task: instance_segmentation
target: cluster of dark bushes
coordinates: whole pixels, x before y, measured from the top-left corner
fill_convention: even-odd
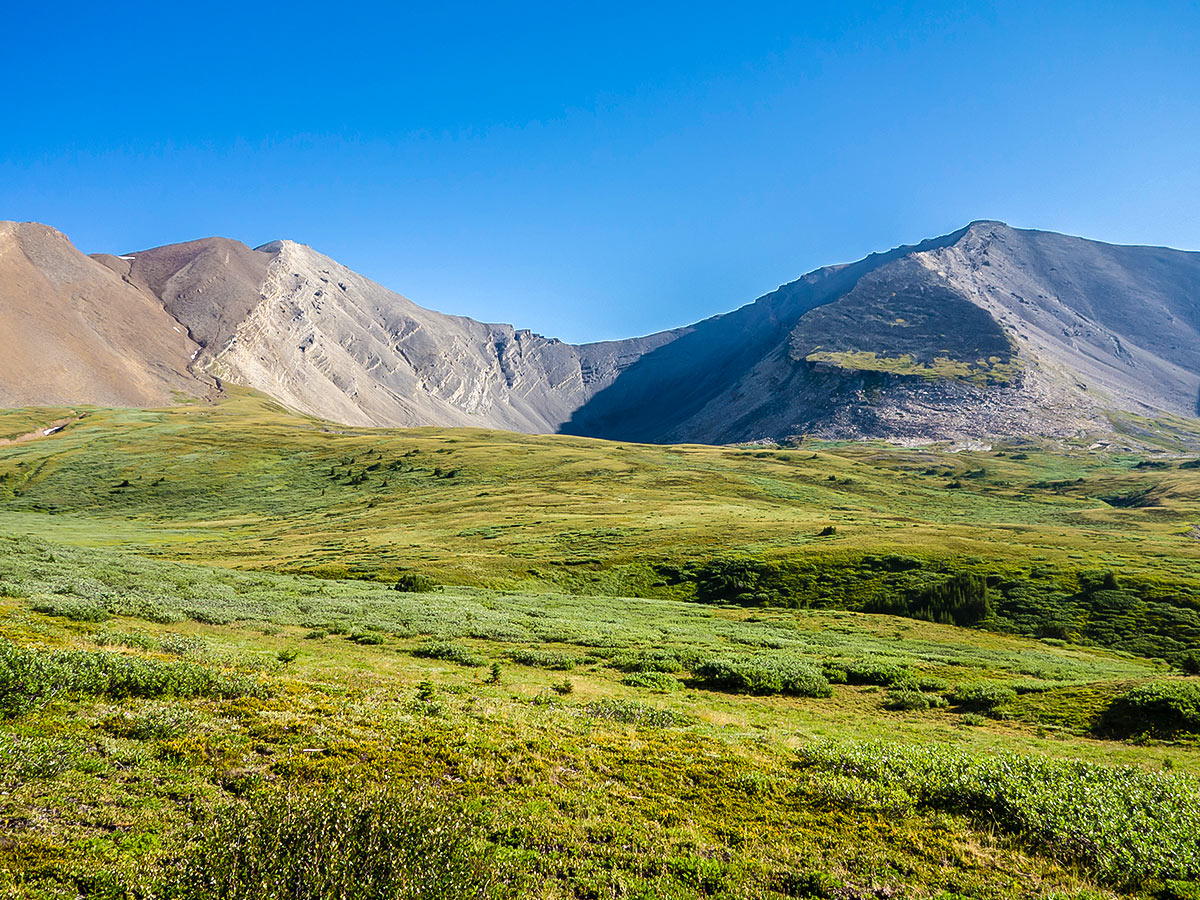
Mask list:
[[[722,656],[701,661],[692,670],[693,682],[700,687],[737,693],[772,694],[812,697],[829,697],[832,693],[832,687],[818,666],[781,657],[759,656]]]
[[[661,691],[674,689],[684,684],[699,688],[734,693],[827,697],[833,692],[829,681],[819,663],[786,655],[712,653],[694,650],[652,650],[637,652],[625,652],[609,659],[609,665],[627,674],[624,684]]]
[[[430,577],[416,572],[401,572],[393,585],[393,589],[399,592],[420,593],[427,593],[440,590],[440,585]]]
[[[464,666],[477,668],[488,665],[490,660],[486,657],[460,645],[449,642],[437,642],[418,647],[412,651],[414,656],[451,662]]]
[[[1200,735],[1200,683],[1186,680],[1172,680],[1140,685],[1114,700],[1101,715],[1096,725],[1096,731],[1102,736],[1122,738],[1145,736],[1162,739],[1171,739],[1192,735]]]
[[[975,625],[987,618],[991,611],[986,574],[956,570],[941,564],[899,554],[865,555],[853,560],[843,559],[770,562],[758,559],[735,557],[714,559],[688,571],[666,566],[662,572],[676,581],[691,581],[699,602],[768,606],[842,608],[893,614],[958,625]]]
[[[520,648],[509,651],[508,658],[519,665],[550,670],[568,671],[574,669],[578,661],[575,656],[557,651],[532,648]]]
[[[975,626],[1003,632],[1103,646],[1200,670],[1200,584],[1116,575],[1110,571],[1071,571],[1035,567],[998,574],[982,559],[927,559],[901,554],[865,554],[854,556],[776,560],[725,556],[691,567],[659,565],[658,572],[668,584],[690,586],[699,602],[762,606],[830,608],[889,614],[961,626]]]

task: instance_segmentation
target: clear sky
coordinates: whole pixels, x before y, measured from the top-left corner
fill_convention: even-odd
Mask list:
[[[122,252],[215,234],[254,244],[287,237],[310,245],[426,306],[580,341],[642,334],[734,308],[813,268],[949,231],[982,217],[1118,242],[1200,248],[1200,2],[1188,2],[752,3],[169,3],[8,3],[0,16],[4,111],[0,142],[0,218],[43,221],[65,231],[85,252]]]

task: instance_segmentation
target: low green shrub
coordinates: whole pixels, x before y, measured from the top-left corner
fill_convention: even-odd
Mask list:
[[[712,603],[736,603],[742,605],[766,605],[779,602],[780,582],[778,570],[774,566],[759,560],[735,557],[712,560],[700,567],[695,573],[696,598],[701,602]]]
[[[191,662],[179,661],[164,662],[133,655],[103,651],[49,651],[21,647],[0,638],[0,717],[14,717],[37,708],[58,694],[109,698],[214,697],[229,699],[245,696],[265,697],[268,689],[262,682],[240,673],[225,672]]]
[[[692,674],[697,685],[705,688],[740,693],[765,694],[780,694],[813,697],[829,697],[832,693],[832,688],[823,673],[813,665],[777,657],[743,657],[730,656],[705,659],[693,667]]]
[[[1167,739],[1189,734],[1200,735],[1200,681],[1176,680],[1147,684],[1136,687],[1112,701],[1099,718],[1096,729],[1100,735],[1125,738],[1143,734]]]
[[[902,786],[834,773],[813,771],[809,781],[800,785],[797,790],[811,800],[823,803],[843,811],[848,809],[906,815],[913,811],[915,801]]]
[[[659,692],[667,692],[676,690],[682,687],[682,682],[673,675],[663,672],[655,672],[634,672],[627,675],[622,679],[622,684],[628,686],[648,689]]]
[[[99,646],[104,647],[118,646],[149,651],[159,650],[160,642],[154,635],[144,632],[111,632],[105,631],[96,636],[94,640]]]
[[[436,685],[432,681],[424,680],[419,683],[416,691],[415,698],[410,707],[413,711],[423,715],[436,717],[442,715],[445,709],[440,700]]]
[[[188,711],[176,708],[159,707],[140,711],[126,711],[118,712],[106,717],[101,724],[105,731],[113,736],[138,740],[168,740],[179,736],[189,729],[194,719]]]
[[[991,682],[980,682],[954,686],[949,696],[950,703],[965,710],[977,712],[993,712],[1016,699],[1016,692],[1009,686]]]
[[[674,674],[682,673],[686,667],[684,661],[676,651],[664,650],[656,650],[617,654],[609,660],[609,665],[623,672],[658,672]]]
[[[1,580],[0,581],[0,596],[22,599],[27,598],[28,594],[21,586]]]
[[[1135,766],[1111,767],[1081,761],[1040,758],[1007,753],[982,756],[941,747],[876,744],[837,745],[820,741],[798,750],[802,764],[820,771],[903,788],[920,807],[962,814],[1020,837],[1031,846],[1062,861],[1083,866],[1093,877],[1119,888],[1132,888],[1150,879],[1194,880],[1200,876],[1200,780],[1187,775],[1147,771]]]
[[[143,632],[113,632],[105,631],[96,636],[94,640],[100,647],[123,647],[148,651],[156,651],[171,655],[200,657],[206,654],[207,646],[203,638],[169,633],[159,636]]]
[[[772,875],[768,882],[774,891],[786,897],[811,898],[837,898],[849,896],[858,892],[848,889],[843,881],[825,872],[805,872],[783,871]]]
[[[488,665],[490,659],[459,645],[447,642],[440,642],[420,646],[412,651],[413,655],[422,658],[442,660],[469,667],[482,667]]]
[[[578,661],[576,657],[562,652],[542,650],[531,648],[520,648],[509,651],[508,655],[509,659],[521,665],[537,668],[566,671],[574,669]]]
[[[51,664],[49,655],[23,649],[7,641],[0,640],[0,717],[13,718],[40,707],[63,689]]]
[[[894,685],[909,681],[913,678],[912,672],[903,664],[892,661],[865,658],[851,661],[830,661],[823,665],[824,674],[831,683],[845,683],[855,685],[874,685],[883,686]]]
[[[83,751],[81,743],[76,738],[64,737],[20,736],[0,732],[0,786],[18,784],[33,779],[46,779],[55,777],[73,768]]]
[[[33,610],[38,613],[51,616],[66,618],[72,621],[92,623],[106,621],[111,618],[111,613],[106,607],[98,603],[85,601],[41,601],[33,604]]]
[[[172,634],[164,634],[158,640],[158,649],[164,653],[179,656],[186,656],[199,657],[205,655],[207,648],[205,642],[202,638],[184,635]]]
[[[883,703],[885,709],[896,711],[916,711],[945,706],[946,702],[941,697],[924,693],[922,691],[907,687],[901,687],[889,691],[885,696]]]
[[[1044,681],[1030,680],[1013,681],[1010,686],[1017,695],[1035,694],[1044,693],[1052,689],[1053,685]]]
[[[254,795],[247,803],[225,807],[200,826],[181,856],[164,866],[161,895],[169,900],[414,900],[483,900],[495,881],[490,856],[482,849],[472,823],[445,798],[391,787],[374,788],[347,785],[333,788]]]
[[[440,586],[435,580],[428,576],[418,573],[407,572],[400,574],[393,586],[393,590],[400,592],[419,593],[427,593],[439,590]]]
[[[634,701],[615,699],[606,699],[589,702],[582,710],[588,717],[643,727],[669,727],[682,724],[688,720],[673,711],[661,709]]]

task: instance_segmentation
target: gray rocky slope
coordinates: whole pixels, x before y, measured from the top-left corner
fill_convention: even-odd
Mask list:
[[[156,296],[202,349],[191,366],[196,375],[256,388],[297,410],[345,424],[388,426],[477,426],[540,433],[555,431],[574,411],[642,354],[669,341],[684,330],[621,341],[574,345],[506,325],[488,324],[425,309],[303,245],[282,240],[252,250],[232,240],[214,238],[138,252],[125,257],[96,256],[131,283]]]
[[[647,441],[736,442],[809,434],[914,441],[1032,435],[1064,436],[1108,430],[1113,411],[1195,417],[1200,389],[1200,253],[1113,245],[979,221],[953,234],[810,273],[746,306],[685,328],[630,340],[576,346],[526,331],[427,310],[303,245],[282,240],[253,250],[235,241],[213,238],[117,256],[85,257],[54,229],[33,225],[0,225],[0,334],[36,341],[35,350],[0,358],[0,402],[154,405],[181,391],[200,395],[228,382],[254,387],[303,412],[351,425],[464,425]],[[37,361],[56,357],[64,362],[52,371]]]
[[[820,269],[732,313],[702,322],[673,343],[647,354],[576,412],[563,431],[624,440],[731,442],[809,433],[829,437],[877,437],[911,441],[1030,435],[1065,436],[1109,429],[1111,411],[1195,417],[1200,389],[1200,254],[1159,248],[1115,246],[1052,233],[1014,229],[997,222],[976,222],[957,233],[845,265]]]

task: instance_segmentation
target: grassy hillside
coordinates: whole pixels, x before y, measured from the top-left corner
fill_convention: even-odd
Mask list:
[[[659,447],[472,431],[343,429],[293,416],[249,394],[224,404],[159,411],[21,411],[0,415],[0,433],[14,437],[61,418],[76,419],[54,435],[0,445],[0,887],[13,897],[237,897],[235,873],[272,865],[277,884],[319,833],[344,848],[392,846],[386,858],[432,891],[397,896],[596,897],[1193,897],[1200,888],[1200,680],[1184,676],[1195,642],[1200,469],[1175,454],[1017,446],[959,453],[858,444],[765,448]],[[306,877],[361,886],[392,876],[305,857]]]
[[[575,567],[626,565],[647,559],[696,560],[732,550],[771,557],[892,549],[1047,562],[1065,567],[1112,565],[1127,571],[1188,576],[1200,554],[1192,529],[1200,512],[1200,471],[1164,454],[1023,448],[953,453],[865,444],[807,444],[795,450],[616,444],[588,439],[463,430],[418,429],[402,431],[338,428],[293,416],[251,395],[225,404],[160,411],[93,411],[51,437],[0,447],[0,499],[10,527],[114,544],[169,548],[172,555],[227,564],[302,569],[343,565],[360,574],[384,576],[402,566],[421,567],[452,583],[518,582],[559,576]],[[0,414],[0,432],[21,432],[38,417],[21,411]],[[831,538],[819,534],[829,524],[837,529]]]
[[[953,453],[865,444],[803,446],[793,449],[652,446],[469,430],[388,431],[338,428],[292,416],[250,394],[230,403],[162,411],[93,411],[49,437],[0,447],[0,529],[88,546],[115,546],[222,565],[384,580],[415,571],[444,584],[693,598],[728,574],[719,567],[731,559],[752,562],[748,589],[738,572],[710,599],[899,612],[970,625],[947,604],[965,578],[986,582],[976,617],[1001,630],[1086,641],[1177,661],[1200,646],[1200,469],[1169,453],[1027,447]],[[30,414],[13,416],[0,431],[26,428]]]

